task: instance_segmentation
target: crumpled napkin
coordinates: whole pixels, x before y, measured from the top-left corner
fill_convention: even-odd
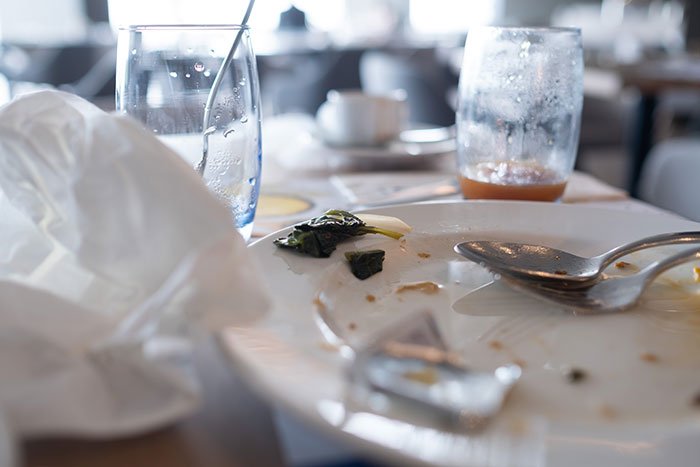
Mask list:
[[[0,408],[12,429],[21,436],[60,434],[110,436],[142,431],[164,425],[194,410],[200,401],[196,378],[187,356],[193,338],[205,330],[214,330],[229,325],[240,325],[260,317],[269,305],[257,269],[233,223],[231,213],[210,194],[194,170],[139,124],[125,117],[110,115],[74,95],[49,90],[20,98],[0,109]]]

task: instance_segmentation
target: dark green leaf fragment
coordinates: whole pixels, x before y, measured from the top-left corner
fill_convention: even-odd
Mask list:
[[[335,249],[337,244],[350,237],[363,235],[369,233],[378,233],[395,238],[400,238],[402,234],[366,225],[363,221],[348,211],[338,210],[329,210],[321,216],[309,220],[294,226],[294,230],[285,238],[279,238],[273,242],[279,247],[296,249],[298,252],[316,257],[328,257]]]
[[[365,251],[353,251],[345,253],[345,257],[349,261],[352,273],[359,279],[363,280],[379,272],[383,269],[383,261],[386,253],[382,250],[367,250]]]

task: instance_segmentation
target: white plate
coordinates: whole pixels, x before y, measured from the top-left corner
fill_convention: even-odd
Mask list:
[[[258,388],[271,399],[312,424],[386,459],[419,464],[456,465],[659,465],[694,465],[700,457],[700,409],[691,403],[700,391],[700,285],[693,280],[693,265],[689,263],[667,273],[655,283],[635,310],[621,314],[578,317],[493,284],[488,272],[452,253],[453,244],[469,239],[497,239],[540,243],[591,256],[625,241],[660,232],[700,229],[700,224],[668,216],[560,204],[487,201],[419,204],[388,207],[371,211],[400,217],[414,228],[404,242],[371,235],[342,245],[327,260],[304,257],[275,247],[271,241],[287,231],[264,238],[249,247],[261,264],[275,304],[265,319],[247,327],[226,329],[220,342]],[[451,432],[430,420],[394,406],[370,408],[350,397],[343,369],[347,362],[324,341],[314,320],[314,302],[322,301],[350,343],[357,343],[388,322],[416,309],[431,308],[447,341],[472,368],[491,369],[503,363],[517,362],[523,366],[523,376],[514,389],[504,409],[484,433],[470,435]],[[344,262],[343,251],[367,247],[386,249],[384,270],[363,282],[353,278]],[[416,281],[432,281],[443,286],[437,295],[393,292],[399,284]],[[640,252],[626,259],[635,266],[642,266],[675,246],[660,251]],[[588,377],[578,384],[569,383],[562,373],[567,366],[584,369]]]

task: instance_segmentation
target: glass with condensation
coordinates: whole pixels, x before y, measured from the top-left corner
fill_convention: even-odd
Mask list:
[[[460,75],[457,120],[457,161],[462,192],[466,199],[504,199],[550,201],[560,200],[574,166],[577,152],[583,97],[583,56],[580,30],[571,28],[481,27],[469,30]]]
[[[245,239],[250,239],[258,198],[261,167],[261,118],[259,102],[259,79],[248,27],[236,25],[135,25],[120,27],[118,39],[116,106],[119,111],[140,121],[166,144],[176,151],[188,164],[202,172],[202,179],[214,195],[230,209],[239,231]],[[219,73],[224,73],[207,119],[205,113],[211,90]],[[220,69],[240,32],[240,39],[234,55],[227,68]],[[206,163],[202,165],[204,132],[207,134],[208,152]]]

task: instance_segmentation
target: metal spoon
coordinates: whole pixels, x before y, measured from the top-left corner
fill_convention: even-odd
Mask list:
[[[539,245],[492,241],[470,241],[457,244],[454,249],[457,253],[502,275],[507,275],[522,280],[534,280],[548,283],[548,287],[558,287],[573,288],[589,286],[599,279],[602,271],[615,260],[638,250],[665,245],[700,242],[700,230],[690,232],[668,233],[648,237],[619,246],[603,254],[590,258],[580,257],[564,251]]]
[[[584,310],[590,312],[609,312],[622,311],[631,307],[637,302],[647,285],[663,272],[680,264],[696,259],[700,259],[700,247],[686,250],[664,259],[655,262],[646,267],[636,274],[630,276],[609,278],[596,283],[589,287],[570,290],[553,287],[545,283],[519,279],[514,276],[499,276],[502,281],[513,288],[538,298],[561,305],[574,310]]]

